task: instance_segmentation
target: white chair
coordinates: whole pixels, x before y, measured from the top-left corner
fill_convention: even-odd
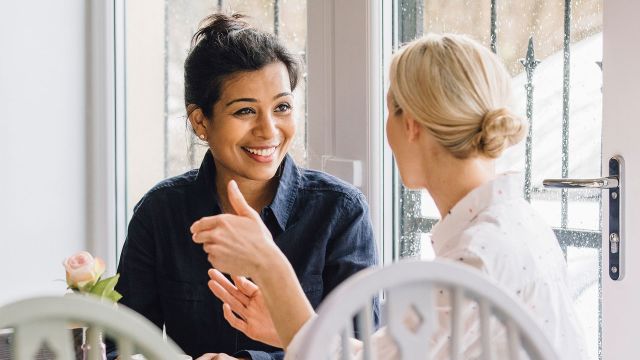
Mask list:
[[[353,337],[353,319],[355,318],[363,342],[362,359],[378,358],[371,343],[371,333],[372,325],[370,305],[372,297],[384,290],[386,295],[383,315],[387,326],[387,332],[394,340],[403,360],[412,359],[430,359],[429,347],[431,336],[436,329],[436,295],[447,291],[450,314],[450,342],[449,353],[452,359],[462,359],[463,304],[476,304],[480,330],[479,341],[482,351],[481,359],[489,360],[496,358],[491,349],[498,325],[506,337],[501,338],[509,355],[506,359],[520,359],[524,358],[551,360],[559,359],[552,346],[528,311],[521,305],[519,300],[502,290],[497,284],[481,273],[465,265],[440,260],[427,262],[421,261],[403,261],[381,269],[366,269],[351,277],[334,290],[319,307],[317,320],[312,323],[302,336],[300,349],[304,349],[304,359],[312,360],[334,358],[336,349],[344,360],[351,358],[349,338]],[[410,309],[423,321],[415,328],[409,328],[405,319]],[[340,336],[340,345],[330,346],[331,340]]]
[[[20,301],[0,307],[0,329],[13,328],[12,352],[14,360],[33,360],[45,342],[51,351],[55,353],[57,359],[76,359],[70,327],[88,327],[87,342],[91,349],[89,355],[90,360],[101,358],[101,347],[99,333],[112,338],[116,342],[121,359],[130,359],[133,354],[141,354],[148,359],[179,359],[183,352],[171,339],[163,340],[162,331],[145,318],[124,306],[114,307],[113,303],[102,302],[97,298],[85,296],[70,295],[62,297],[40,297]]]

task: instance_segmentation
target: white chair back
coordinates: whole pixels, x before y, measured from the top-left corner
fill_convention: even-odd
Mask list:
[[[139,314],[123,306],[115,308],[113,303],[102,302],[97,298],[87,296],[69,295],[62,297],[43,297],[24,300],[9,304],[0,308],[0,329],[13,328],[12,352],[14,360],[33,360],[44,344],[56,355],[56,359],[76,359],[70,327],[87,327],[87,343],[90,347],[89,360],[102,359],[99,333],[114,339],[118,349],[120,359],[131,359],[133,354],[141,354],[148,359],[179,359],[183,351],[170,339],[163,339],[161,330]]]
[[[431,359],[430,341],[438,326],[435,293],[448,292],[448,300],[450,332],[449,351],[450,359],[464,359],[463,333],[464,327],[463,304],[476,303],[480,334],[481,358],[487,360],[496,359],[492,345],[498,324],[507,337],[502,339],[508,353],[507,359],[537,359],[552,360],[559,359],[553,347],[530,314],[515,297],[508,294],[493,281],[469,266],[439,260],[430,262],[418,261],[402,261],[381,269],[366,269],[349,278],[331,293],[319,307],[317,319],[308,328],[302,340],[300,349],[304,349],[304,359],[314,360],[335,358],[335,348],[328,343],[340,335],[340,359],[351,359],[350,340],[353,335],[353,319],[355,318],[363,342],[362,359],[381,359],[380,354],[374,354],[375,348],[372,343],[371,299],[384,289],[386,295],[384,313],[387,333],[393,338],[402,359]],[[411,327],[407,324],[406,317],[409,311],[413,311],[419,321],[418,325]]]

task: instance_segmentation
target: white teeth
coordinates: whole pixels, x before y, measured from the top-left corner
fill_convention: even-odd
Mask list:
[[[253,154],[261,156],[269,156],[273,154],[275,152],[276,148],[276,147],[269,148],[263,149],[256,149],[245,147],[244,149]]]

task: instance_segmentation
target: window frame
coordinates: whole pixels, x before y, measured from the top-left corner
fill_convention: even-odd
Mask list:
[[[125,131],[126,119],[125,103],[126,97],[125,77],[124,0],[88,3],[89,42],[87,48],[87,55],[89,66],[89,82],[87,86],[90,100],[87,106],[87,232],[87,248],[92,254],[105,260],[107,273],[115,273],[117,266],[117,260],[120,249],[118,245],[125,236],[126,220],[126,166],[126,135]]]
[[[381,0],[356,0],[350,1],[324,0],[307,2],[308,117],[308,164],[310,168],[326,171],[358,186],[368,200],[373,227],[383,263],[391,262],[393,250],[385,239],[390,237],[390,224],[385,220],[390,198],[384,196],[390,178],[385,175],[390,168],[386,165],[391,153],[383,148],[385,143],[383,126],[379,125],[384,113],[383,54],[383,26],[388,26],[388,3]]]

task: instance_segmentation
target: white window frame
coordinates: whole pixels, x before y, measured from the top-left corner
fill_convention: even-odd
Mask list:
[[[88,89],[90,102],[87,107],[87,177],[88,181],[87,226],[87,249],[94,255],[105,259],[107,266],[107,273],[115,273],[119,251],[117,246],[125,236],[126,218],[125,129],[126,120],[125,105],[126,94],[125,89],[124,48],[124,0],[88,2],[89,39],[91,43],[87,46],[90,68]]]
[[[392,236],[392,227],[388,213],[392,198],[383,196],[390,193],[382,188],[390,186],[391,177],[388,165],[391,158],[390,151],[384,149],[384,128],[381,124],[384,113],[383,55],[385,51],[382,37],[383,29],[390,21],[389,3],[378,0],[333,0],[311,1],[307,3],[308,116],[307,121],[309,167],[329,172],[359,187],[368,200],[374,232],[378,241],[381,258],[385,264],[392,260],[392,241],[382,241]]]

